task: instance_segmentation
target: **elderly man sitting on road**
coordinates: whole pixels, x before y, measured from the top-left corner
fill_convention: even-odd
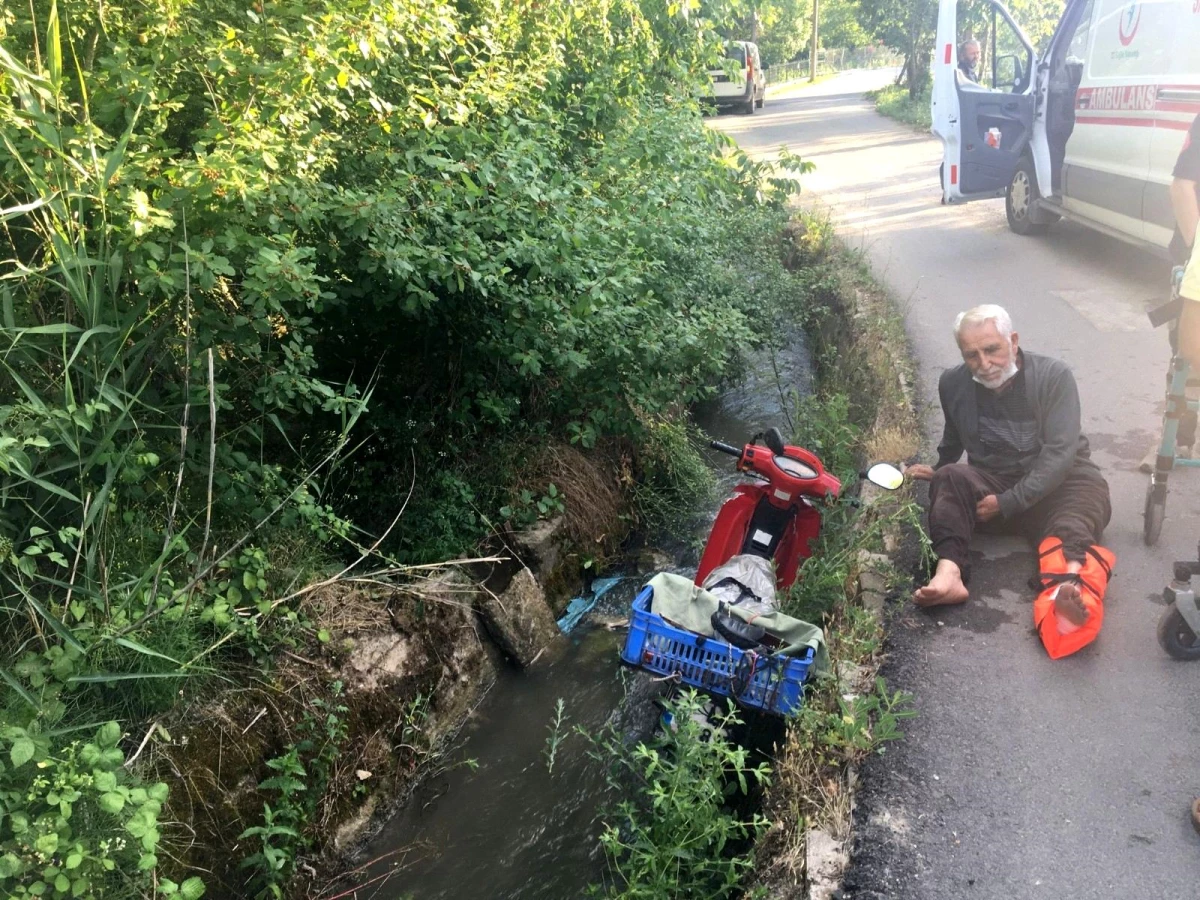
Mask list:
[[[931,481],[929,518],[931,542],[938,559],[933,579],[913,595],[918,606],[964,603],[968,599],[967,572],[968,547],[976,528],[1025,534],[1038,546],[1041,592],[1034,606],[1035,623],[1050,655],[1056,658],[1076,651],[1096,637],[1103,617],[1102,601],[1115,556],[1097,544],[1111,514],[1108,484],[1090,457],[1088,439],[1081,433],[1079,393],[1070,370],[1060,361],[1021,350],[1008,313],[1001,306],[983,305],[959,314],[953,328],[964,363],[943,373],[938,386],[946,424],[936,466],[914,465],[906,470],[911,478]],[[965,450],[967,463],[958,462]]]

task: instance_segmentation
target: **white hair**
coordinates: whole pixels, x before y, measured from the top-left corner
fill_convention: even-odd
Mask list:
[[[1003,307],[993,304],[984,304],[959,313],[955,320],[953,329],[956,341],[964,327],[976,327],[984,325],[988,322],[994,322],[996,329],[1004,339],[1010,338],[1014,330],[1010,315]]]
[[[981,47],[981,43],[977,39],[971,38],[962,42],[961,46],[962,50],[969,46],[975,45],[973,46]]]

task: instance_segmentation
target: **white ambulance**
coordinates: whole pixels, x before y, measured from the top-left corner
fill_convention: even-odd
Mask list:
[[[1069,0],[1050,41],[1040,55],[1004,6],[994,0],[940,0],[933,71],[932,130],[943,142],[942,186],[944,203],[1005,196],[1009,226],[1020,235],[1033,233],[1064,216],[1124,240],[1165,250],[1172,238],[1174,220],[1169,194],[1173,168],[1191,123],[1200,111],[1200,0]],[[959,44],[966,38],[982,39],[982,65],[976,84],[958,64]]]

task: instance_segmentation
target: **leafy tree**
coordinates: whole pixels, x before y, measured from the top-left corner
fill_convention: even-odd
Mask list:
[[[864,28],[860,21],[862,13],[859,7],[859,0],[822,0],[820,7],[820,42],[824,47],[854,49],[863,46],[870,42],[871,36]]]
[[[730,39],[749,39],[755,35],[764,65],[772,65],[790,61],[806,47],[811,35],[811,0],[764,0],[756,3],[738,18],[736,27],[728,32]]]
[[[907,81],[911,97],[916,97],[926,85],[929,72],[929,61],[935,35],[938,4],[937,0],[858,0],[861,25],[867,33],[906,54],[903,76]]]

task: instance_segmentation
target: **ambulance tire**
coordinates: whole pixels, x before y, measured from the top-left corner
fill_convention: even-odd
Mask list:
[[[1011,230],[1018,235],[1027,236],[1043,233],[1049,224],[1057,220],[1058,216],[1037,211],[1033,207],[1039,198],[1035,169],[1031,157],[1023,156],[1014,173],[1012,180],[1005,193],[1006,216]]]
[[[1200,661],[1200,639],[1190,627],[1173,603],[1160,619],[1157,630],[1158,640],[1163,649],[1173,658],[1184,661]]]

